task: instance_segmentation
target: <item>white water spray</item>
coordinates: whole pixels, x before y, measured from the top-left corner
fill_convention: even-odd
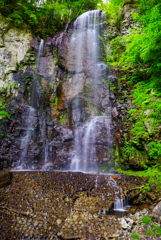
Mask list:
[[[18,168],[21,169],[28,168],[28,158],[30,158],[28,151],[30,142],[35,129],[34,130],[36,115],[37,102],[36,93],[36,79],[38,72],[39,65],[40,63],[40,59],[42,54],[44,42],[45,41],[41,39],[41,40],[38,51],[37,58],[36,73],[35,77],[33,81],[31,92],[30,100],[30,104],[27,117],[26,118],[26,123],[27,127],[26,134],[21,140],[21,147],[20,145],[21,153],[20,158],[18,162]]]
[[[118,212],[122,212],[126,211],[126,209],[127,205],[125,204],[124,203],[123,196],[123,192],[122,188],[118,186],[116,181],[111,177],[110,176],[110,181],[113,186],[113,187],[115,190],[115,194],[116,198],[115,196],[114,208],[113,210]]]
[[[93,99],[95,106],[97,105],[95,99],[95,95],[98,94],[97,81],[99,70],[98,64],[100,61],[100,46],[99,41],[100,27],[102,23],[101,21],[104,14],[98,10],[94,10],[85,13],[78,17],[74,23],[74,31],[71,38],[70,43],[72,49],[69,55],[75,58],[75,63],[73,67],[73,61],[68,63],[75,73],[76,78],[80,78],[78,73],[84,72],[85,65],[84,58],[91,64],[90,70],[89,70],[94,82],[93,87]],[[102,116],[97,116],[97,110],[94,106],[94,111],[91,119],[83,123],[82,114],[84,106],[81,105],[81,94],[85,84],[82,79],[77,86],[77,108],[75,111],[76,126],[74,140],[74,155],[70,166],[70,170],[74,171],[78,171],[89,172],[91,169],[96,170],[96,148],[95,144],[96,140],[96,128],[97,122],[99,122]],[[76,49],[77,52],[73,54],[73,49]],[[76,79],[76,81],[80,79]]]

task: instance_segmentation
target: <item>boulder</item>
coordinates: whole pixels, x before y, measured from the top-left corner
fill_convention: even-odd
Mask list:
[[[128,227],[128,225],[124,218],[122,218],[120,224],[121,226],[125,231]]]
[[[0,52],[0,94],[3,90],[3,95],[0,100],[1,104],[4,103],[5,99],[12,95],[16,96],[17,92],[16,88],[18,88],[18,84],[15,83],[13,73],[16,72],[17,66],[25,57],[26,54],[30,47],[30,45],[32,38],[32,34],[28,31],[23,30],[19,31],[17,28],[7,30],[7,28],[6,24],[2,21],[2,24],[0,24],[0,47],[1,45]]]
[[[154,208],[152,212],[153,216],[161,217],[161,200]]]
[[[155,194],[154,194],[151,192],[146,192],[146,193],[150,200],[155,201],[156,197]]]

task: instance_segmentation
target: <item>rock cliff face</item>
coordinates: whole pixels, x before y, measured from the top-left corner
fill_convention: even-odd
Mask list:
[[[82,148],[85,140],[85,136],[90,122],[90,117],[94,117],[101,114],[103,118],[99,118],[95,121],[96,133],[96,160],[101,167],[106,166],[106,167],[114,165],[112,158],[113,135],[109,131],[110,119],[106,119],[103,115],[111,115],[110,94],[107,75],[109,70],[105,64],[101,61],[96,65],[94,63],[89,56],[93,52],[90,42],[81,54],[82,61],[78,68],[75,68],[75,62],[78,57],[76,53],[77,42],[73,45],[70,39],[73,33],[73,21],[71,21],[64,33],[59,33],[45,40],[42,54],[39,60],[39,66],[36,65],[36,58],[40,41],[39,37],[31,40],[31,34],[27,33],[23,38],[23,34],[11,29],[8,31],[9,37],[5,37],[4,32],[2,35],[3,48],[3,53],[7,45],[10,52],[7,68],[3,67],[3,82],[6,81],[8,85],[13,83],[15,90],[11,89],[9,95],[2,94],[2,98],[3,104],[6,104],[6,111],[10,114],[10,118],[5,118],[5,115],[1,115],[1,168],[14,167],[23,163],[26,168],[36,168],[41,169],[46,162],[46,167],[57,169],[69,169],[73,157],[74,143],[74,135],[76,131],[76,126],[78,123],[82,124],[81,131],[82,139],[78,147]],[[37,80],[37,90],[36,97],[38,104],[38,108],[31,118],[31,112],[29,107],[30,91],[35,76]],[[94,72],[94,66],[96,66],[99,79],[93,88]],[[29,121],[32,121],[31,130],[29,136],[27,136]],[[2,66],[6,66],[6,60],[1,61]],[[27,143],[27,153],[23,153]],[[89,143],[88,149],[90,153],[91,146]],[[94,97],[93,92],[97,92]],[[91,163],[90,167],[95,167]],[[28,144],[25,140],[29,139]],[[9,82],[8,78],[12,79]],[[111,149],[107,150],[108,146]],[[8,44],[9,40],[11,44]]]
[[[5,97],[6,98],[7,98],[11,96],[16,96],[17,94],[17,89],[18,85],[14,80],[13,74],[17,71],[17,66],[19,66],[21,62],[25,57],[30,47],[32,36],[30,32],[21,31],[17,29],[7,29],[9,28],[7,24],[6,23],[2,21],[0,25],[0,95],[1,93],[0,100],[0,104],[4,104]]]
[[[93,140],[93,136],[89,137],[87,148],[87,152],[96,156],[96,160],[97,164],[101,170],[108,170],[116,165],[115,160],[117,155],[117,161],[122,158],[123,152],[124,142],[131,138],[130,131],[132,124],[129,119],[128,110],[135,107],[131,102],[130,97],[133,89],[127,89],[126,82],[118,86],[117,80],[121,75],[117,68],[110,69],[100,58],[96,65],[91,57],[93,53],[92,44],[92,39],[87,38],[87,34],[83,40],[88,43],[81,52],[79,65],[75,66],[78,59],[77,53],[78,49],[78,43],[73,36],[75,20],[72,20],[67,26],[65,31],[48,38],[44,41],[42,54],[39,60],[39,64],[36,64],[37,54],[41,39],[38,37],[33,39],[31,33],[19,31],[15,29],[8,29],[8,25],[2,22],[0,32],[1,36],[0,41],[0,50],[1,54],[0,61],[1,68],[0,69],[0,116],[1,120],[0,131],[1,146],[0,151],[0,169],[22,165],[22,161],[26,168],[40,169],[44,168],[57,169],[69,169],[73,158],[75,147],[75,135],[81,134],[77,150],[81,152],[85,148],[84,144],[90,124],[92,125],[91,119],[100,116],[96,120],[92,120],[96,129],[95,140]],[[137,26],[132,20],[131,11],[136,11],[131,4],[125,4],[123,11],[124,20],[119,31],[108,27],[108,32],[104,31],[101,26],[100,31],[104,36],[106,44],[106,54],[110,54],[109,42],[115,37],[119,35],[129,34],[130,28]],[[144,168],[143,162],[150,164],[147,153],[145,148],[134,151],[132,158],[127,157],[122,163],[126,166],[137,169]],[[32,84],[35,78],[37,91],[36,98],[38,105],[36,112],[30,117],[30,92]],[[31,118],[32,120],[31,129],[26,130]],[[104,46],[99,42],[103,53],[105,51]],[[95,145],[95,150],[91,150],[93,141]],[[90,167],[94,168],[96,164],[90,163]],[[23,156],[24,148],[28,151]],[[6,117],[6,111],[11,117]],[[97,76],[93,74],[97,69]],[[94,83],[95,79],[97,79],[97,84]]]

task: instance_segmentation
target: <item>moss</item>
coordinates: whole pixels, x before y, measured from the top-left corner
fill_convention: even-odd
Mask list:
[[[9,113],[3,110],[4,111],[0,111],[1,120],[2,119],[6,118],[10,118],[10,117]]]
[[[121,148],[122,152],[123,152],[121,157],[118,155],[119,153],[118,149],[117,152],[117,159],[118,163],[120,163],[123,168],[125,167],[121,164],[126,164],[125,168],[126,167],[130,168],[130,166],[135,169],[142,170],[140,169],[145,169],[149,168],[146,166],[150,164],[148,157],[148,156],[145,150],[140,150],[136,148],[132,145],[131,141],[125,141],[124,147]]]
[[[6,108],[6,104],[5,101],[6,103],[6,98],[4,98],[3,97],[2,102],[0,105],[0,110],[4,110]]]
[[[155,229],[156,231],[157,229],[157,234],[161,235],[161,228],[155,224],[154,223],[152,224]]]
[[[151,218],[147,216],[145,216],[141,219],[144,224],[149,225],[150,222],[152,222]]]
[[[118,165],[119,166],[121,167],[121,162],[119,150],[119,146],[116,142],[115,157],[116,155],[115,165],[116,169]]]
[[[117,169],[118,172],[129,176],[134,175],[141,178],[146,180],[146,183],[142,189],[142,193],[144,193],[148,191],[150,192],[152,191],[160,196],[161,184],[161,177],[160,164],[157,164],[159,165],[153,167],[149,167],[147,170],[141,171],[137,171],[129,170],[125,171],[121,169]]]
[[[148,235],[155,236],[155,233],[153,231],[149,230],[147,230],[146,233]]]
[[[139,237],[139,234],[133,233],[131,237],[133,238],[131,239],[139,239],[140,235]]]

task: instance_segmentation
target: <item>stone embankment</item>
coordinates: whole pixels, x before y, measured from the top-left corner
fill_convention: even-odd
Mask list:
[[[133,189],[137,189],[143,186],[145,182],[141,178],[129,177],[121,175],[99,175],[65,172],[12,172],[12,183],[5,188],[1,188],[0,193],[0,240],[13,239],[53,239],[57,240],[68,239],[79,239],[83,240],[94,239],[113,239],[117,240],[126,239],[131,239],[138,234],[140,239],[161,239],[160,232],[155,227],[160,225],[160,202],[154,209],[154,206],[142,210],[138,207],[134,206],[130,208],[126,211],[117,215],[110,211],[117,197],[124,197]],[[147,226],[141,218],[147,216],[151,217],[151,221]],[[150,233],[154,235],[147,235]]]

